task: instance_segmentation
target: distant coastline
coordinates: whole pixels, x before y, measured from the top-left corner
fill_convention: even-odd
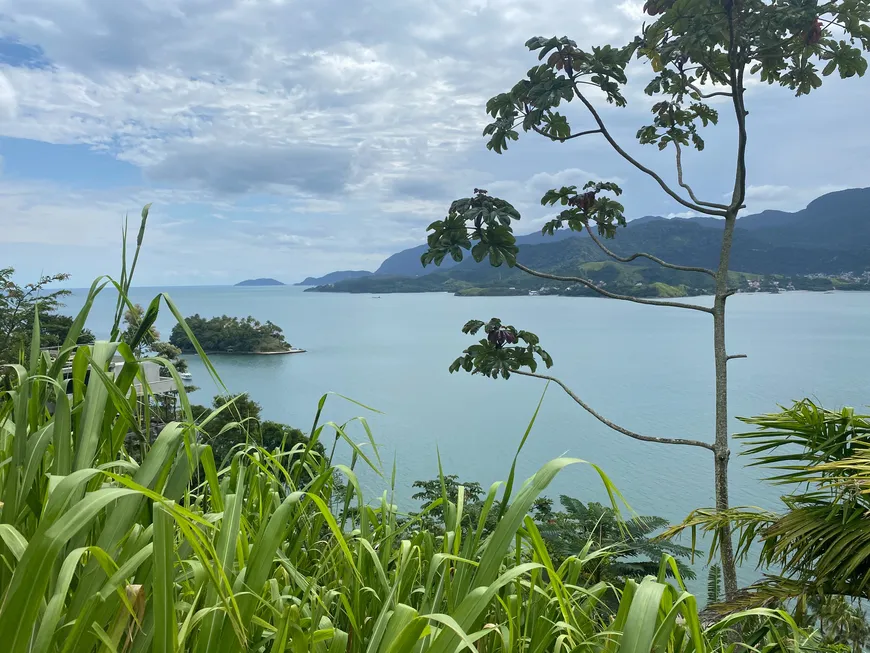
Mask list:
[[[294,285],[298,286],[317,286],[352,279],[362,278],[372,276],[373,272],[361,270],[343,270],[330,273],[321,277],[308,277],[301,282]]]
[[[513,276],[509,284],[496,282],[484,283],[456,279],[440,273],[419,277],[371,277],[308,288],[305,292],[343,293],[352,294],[386,294],[444,292],[463,297],[500,296],[541,296],[552,295],[585,297],[602,295],[596,290],[577,283],[553,282],[545,285],[530,277]],[[766,293],[771,294],[799,291],[823,292],[844,291],[870,291],[870,274],[830,276],[824,275],[801,276],[761,275],[732,272],[728,283],[740,294]],[[605,281],[594,281],[597,287],[621,295],[640,298],[675,298],[703,296],[712,294],[710,287],[701,284],[652,282],[643,273],[643,269],[634,269],[634,274]]]
[[[423,266],[421,258],[430,249],[426,243],[390,255],[373,274],[357,278],[342,278],[342,272],[320,278],[318,285],[305,291],[368,294],[446,292],[462,296],[558,295],[585,296],[595,294],[595,287],[613,294],[642,298],[698,297],[715,292],[712,270],[718,265],[722,242],[722,220],[707,217],[675,218],[648,216],[629,221],[604,251],[586,233],[560,229],[549,235],[538,232],[515,236],[520,262],[543,275],[537,279],[516,268],[476,263],[470,253],[458,259],[446,255],[437,265]],[[870,290],[870,188],[855,188],[826,194],[810,202],[804,210],[794,212],[768,211],[740,217],[736,222],[728,285],[741,292]],[[643,257],[651,255],[683,266],[661,266]]]
[[[307,353],[307,350],[295,348],[289,350],[267,351],[234,352],[230,351],[205,351],[206,354],[210,356],[232,355],[239,356],[263,356],[286,355],[303,353]],[[195,352],[183,352],[187,354],[195,355]]]

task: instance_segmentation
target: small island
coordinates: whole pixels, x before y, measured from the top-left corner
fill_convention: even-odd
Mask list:
[[[234,285],[237,287],[260,286],[284,286],[284,283],[272,278],[260,278],[254,279],[245,280]]]
[[[225,315],[208,319],[196,314],[184,319],[204,351],[209,354],[245,354],[268,355],[303,353],[304,350],[292,347],[285,339],[282,329],[270,321],[262,323],[250,316],[244,318],[230,317]],[[185,353],[191,354],[197,352],[182,326],[178,323],[171,332],[170,343]]]
[[[351,279],[362,278],[372,276],[373,272],[360,270],[343,270],[329,273],[321,277],[308,277],[300,283],[294,284],[298,286],[317,286]]]

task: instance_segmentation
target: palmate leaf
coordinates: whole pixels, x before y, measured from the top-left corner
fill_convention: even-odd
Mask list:
[[[520,219],[520,213],[506,201],[488,196],[486,191],[475,189],[475,196],[454,201],[451,206],[447,218],[429,224],[427,241],[429,248],[421,257],[421,262],[424,267],[430,264],[440,265],[448,254],[457,262],[463,260],[463,252],[470,250],[474,259],[479,263],[488,257],[491,264],[496,267],[506,263],[512,267],[515,263],[518,250],[511,226],[512,222]]]
[[[564,227],[578,232],[594,224],[601,236],[611,238],[615,236],[617,226],[625,226],[624,208],[619,202],[600,193],[611,193],[618,196],[622,193],[621,187],[612,182],[603,182],[589,181],[584,185],[582,193],[578,191],[576,186],[564,186],[559,189],[552,189],[546,192],[540,201],[543,206],[551,206],[557,204],[568,207],[555,218],[544,224],[542,234],[551,235],[557,230]]]
[[[539,344],[539,338],[533,333],[516,329],[509,325],[503,325],[498,318],[492,318],[487,324],[479,320],[472,320],[465,324],[462,331],[467,334],[475,335],[483,328],[486,337],[468,348],[448,367],[451,373],[463,370],[472,374],[480,374],[492,378],[510,378],[511,373],[525,368],[532,372],[536,372],[539,358],[549,369],[553,363],[552,358]]]

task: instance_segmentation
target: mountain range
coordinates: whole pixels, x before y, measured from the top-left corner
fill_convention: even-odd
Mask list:
[[[870,270],[870,188],[834,192],[816,199],[801,211],[789,212],[770,210],[739,218],[736,226],[730,268],[735,271],[760,275],[801,275],[859,273]],[[362,278],[328,282],[315,290],[339,292],[370,292],[451,290],[450,282],[474,286],[503,286],[528,281],[521,271],[475,263],[469,255],[458,265],[448,257],[440,267],[421,267],[420,258],[428,246],[423,245],[396,253],[387,258],[374,274]],[[672,218],[646,216],[629,222],[607,246],[621,256],[642,251],[682,265],[717,267],[720,248],[722,220],[710,217]],[[550,237],[535,233],[518,237],[519,260],[529,267],[553,273],[605,273],[608,277],[628,273],[632,280],[639,269],[647,270],[636,283],[652,283],[650,276],[662,276],[642,261],[626,265],[612,262],[585,234],[563,230]],[[661,283],[684,282],[681,274],[660,279]]]

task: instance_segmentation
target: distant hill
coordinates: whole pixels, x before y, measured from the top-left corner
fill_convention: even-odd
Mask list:
[[[733,271],[753,275],[838,275],[870,271],[870,189],[853,189],[828,194],[810,203],[806,209],[796,212],[768,211],[743,217],[737,221],[730,266]],[[422,292],[436,290],[460,292],[469,288],[499,288],[518,291],[528,283],[527,275],[505,266],[494,268],[487,263],[477,264],[468,256],[458,265],[449,258],[439,267],[422,268],[418,259],[427,247],[423,245],[392,255],[372,277],[334,282],[322,288],[334,292]],[[556,274],[573,275],[581,274],[596,281],[637,285],[656,283],[672,285],[694,284],[694,290],[703,290],[697,282],[679,275],[661,274],[641,259],[628,266],[611,262],[587,236],[559,230],[553,238],[536,233],[518,237],[520,248],[518,259],[529,267]],[[653,216],[648,216],[629,222],[607,246],[622,257],[640,250],[683,265],[716,268],[720,251],[722,220],[706,217],[669,219]]]
[[[870,247],[870,188],[837,191],[824,195],[811,202],[805,209],[795,212],[768,210],[738,218],[737,223],[738,228],[752,233],[755,238],[775,247],[795,246],[817,249],[821,248],[843,250]],[[673,223],[689,223],[711,227],[721,228],[722,220],[709,217],[675,218],[670,219],[659,216],[645,216],[632,221],[628,224],[637,226],[666,220]]]
[[[794,246],[840,250],[867,249],[870,245],[870,188],[860,189],[851,189],[827,194],[811,202],[804,210],[795,213],[765,212],[773,215],[763,220],[764,213],[739,220],[741,227],[744,220],[753,222],[753,232],[756,237],[781,246]]]
[[[253,279],[245,280],[236,284],[237,287],[242,286],[282,286],[286,284],[271,278],[259,278],[257,279]]]
[[[345,271],[338,271],[330,273],[321,277],[310,277],[294,285],[301,286],[314,286],[333,283],[350,279],[354,279],[372,275],[371,271],[354,271],[349,270]]]
[[[721,228],[722,224],[722,220],[714,217],[702,216],[686,218],[675,217],[673,218],[666,218],[662,216],[646,216],[629,221],[628,225],[637,226],[658,221],[668,221],[676,224],[685,223],[690,223],[702,226]]]
[[[809,248],[853,249],[870,247],[870,188],[839,191],[825,195],[812,202],[806,209],[796,212],[769,210],[739,218],[737,224],[739,229],[752,233],[755,238],[764,243],[763,248],[790,246]],[[434,266],[422,267],[420,257],[429,247],[424,244],[394,254],[386,259],[374,274],[378,275],[401,276],[423,276],[437,271]],[[721,229],[722,220],[711,217],[670,218],[650,215],[631,220],[628,224],[630,228],[665,222],[674,225],[693,225]],[[574,231],[558,231],[552,238],[537,232],[517,237],[518,245],[544,244],[578,236]],[[440,266],[440,270],[451,269],[457,264],[448,256]]]
[[[424,268],[421,263],[421,256],[428,250],[428,245],[424,244],[397,253],[387,258],[376,271],[374,275],[403,276],[421,276],[433,273],[440,268],[431,265]],[[579,234],[566,230],[556,232],[553,236],[544,236],[539,231],[517,237],[518,244],[523,245],[550,243],[578,236]],[[440,267],[441,270],[448,269],[457,264],[451,258],[447,256]]]

